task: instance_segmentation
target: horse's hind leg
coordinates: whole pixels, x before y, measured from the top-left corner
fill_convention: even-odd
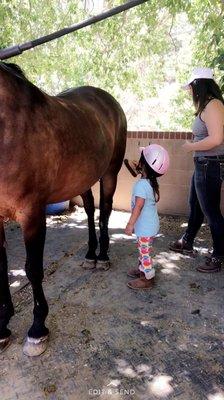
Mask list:
[[[4,229],[3,220],[4,219],[0,218],[0,353],[9,345],[11,332],[7,327],[10,319],[14,314],[14,311],[10,293],[9,286],[8,276],[7,259],[5,244],[5,236]]]
[[[42,285],[43,275],[43,255],[46,230],[46,220],[44,210],[36,211],[32,212],[24,213],[21,222],[26,249],[26,264],[25,266],[26,274],[32,286],[34,301],[34,307],[33,312],[34,318],[33,323],[28,332],[28,336],[23,349],[24,354],[31,356],[35,356],[39,355],[45,351],[47,346],[48,330],[45,326],[45,322],[48,312],[48,305],[44,295]]]
[[[110,265],[108,254],[109,244],[109,239],[108,228],[109,218],[112,210],[113,198],[114,193],[116,188],[117,180],[117,173],[112,172],[108,172],[100,179],[100,218],[99,222],[100,228],[100,240],[99,238],[100,246],[100,252],[97,258],[97,268],[106,270],[109,269]]]
[[[95,268],[96,260],[97,259],[96,254],[97,245],[98,245],[95,227],[94,214],[95,212],[94,199],[91,188],[88,191],[81,195],[83,202],[84,208],[86,212],[88,219],[89,238],[88,245],[88,249],[87,253],[85,257],[85,261],[83,265],[84,268],[88,269]]]

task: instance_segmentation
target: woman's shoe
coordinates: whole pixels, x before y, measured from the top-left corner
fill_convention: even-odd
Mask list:
[[[197,270],[198,271],[202,273],[210,273],[219,272],[221,269],[222,261],[214,257],[206,257],[205,262],[205,264],[198,267]]]
[[[154,285],[155,281],[154,278],[150,279],[146,279],[145,276],[135,279],[127,283],[127,286],[130,288],[135,290],[142,289],[146,290],[147,289],[152,289]]]
[[[195,252],[192,245],[188,243],[185,239],[182,238],[180,239],[170,243],[169,248],[171,250],[175,252],[181,253],[183,254],[190,255],[195,254]]]

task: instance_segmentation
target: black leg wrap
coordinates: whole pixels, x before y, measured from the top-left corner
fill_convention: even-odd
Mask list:
[[[97,258],[97,260],[102,261],[109,261],[109,257],[107,253],[100,253]]]
[[[45,298],[43,290],[42,285],[41,283],[35,285],[32,283],[33,292],[34,296],[34,308],[33,310],[34,320],[32,325],[28,332],[28,336],[34,338],[38,338],[47,335],[49,331],[48,330],[45,326],[45,320],[48,314],[48,310],[49,310],[47,302]]]
[[[36,338],[36,339],[40,338],[49,334],[49,330],[44,324],[42,321],[34,321],[32,325],[28,332],[28,336],[32,338]]]
[[[45,324],[45,320],[48,313],[48,306],[46,305],[42,306],[40,310],[40,307],[35,305],[34,310],[34,321],[31,327],[28,332],[28,336],[34,338],[39,338],[43,336],[46,336],[49,332],[48,328],[46,328]]]
[[[99,240],[100,244],[100,252],[97,258],[100,261],[108,261],[109,259],[108,253],[109,245],[109,240],[108,231],[104,229],[104,230],[101,231],[101,236]]]
[[[8,322],[9,324],[10,318],[14,315],[14,311],[12,303],[10,302],[11,303],[1,305],[0,308],[0,339],[3,339],[10,336],[11,335],[11,331],[7,328]]]
[[[85,259],[90,260],[95,260],[96,262],[97,258],[95,251],[91,250],[88,250],[88,251],[85,256]]]

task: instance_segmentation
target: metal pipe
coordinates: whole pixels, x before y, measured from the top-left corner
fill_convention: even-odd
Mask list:
[[[83,28],[90,25],[108,18],[115,15],[149,1],[150,0],[131,0],[123,4],[113,8],[103,13],[99,14],[81,22],[71,26],[52,33],[47,35],[22,44],[21,45],[17,45],[0,50],[0,59],[2,60],[6,59],[22,54],[23,52],[40,45],[47,42],[51,41],[65,35]]]

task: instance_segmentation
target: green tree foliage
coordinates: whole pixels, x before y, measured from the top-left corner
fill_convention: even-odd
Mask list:
[[[185,12],[191,25],[194,29],[194,33],[192,43],[192,56],[190,62],[185,64],[182,69],[179,69],[178,74],[180,80],[184,81],[184,78],[188,76],[193,66],[204,66],[213,68],[215,73],[216,80],[224,93],[224,0],[191,0],[186,2],[180,2],[176,9],[176,15],[181,12]],[[184,93],[185,92],[179,92],[174,100],[174,107],[176,108],[180,107],[183,109],[188,110],[183,114],[177,113],[175,117],[177,126],[189,127],[190,118],[192,118],[192,109],[190,113],[189,102]],[[172,13],[173,7],[167,4],[170,9]]]
[[[167,52],[171,46],[167,37],[170,17],[166,11],[161,14],[152,2],[146,4],[106,20],[37,48],[30,52],[17,57],[13,61],[19,63],[31,79],[37,82],[47,90],[55,93],[67,86],[82,85],[87,83],[99,85],[115,92],[129,86],[141,96],[146,89],[149,94],[153,89],[153,85],[158,69],[162,72],[164,48]],[[85,2],[78,0],[51,0],[43,3],[38,0],[11,0],[3,2],[0,6],[0,12],[4,21],[2,25],[2,46],[24,42],[39,36],[78,22],[90,16],[90,10],[85,10]],[[104,2],[105,8],[115,6],[122,3],[122,1],[108,1]],[[143,81],[139,78],[142,68],[146,74]]]
[[[55,94],[69,87],[89,84],[99,86],[111,92],[124,104],[129,93],[135,93],[134,99],[147,99],[158,95],[160,90],[165,84],[184,80],[193,66],[204,65],[214,67],[218,78],[223,85],[224,55],[223,0],[149,0],[148,2],[111,18],[36,48],[10,60],[17,63],[23,68],[29,79],[48,93]],[[0,4],[0,48],[28,41],[79,22],[97,13],[121,4],[126,0],[50,0],[43,2],[36,0],[2,0]],[[177,91],[171,97],[171,103],[167,122],[158,122],[158,128],[169,129],[176,129],[189,127],[189,120],[192,110],[184,97],[184,93],[177,95]],[[104,5],[101,11],[99,5]]]

